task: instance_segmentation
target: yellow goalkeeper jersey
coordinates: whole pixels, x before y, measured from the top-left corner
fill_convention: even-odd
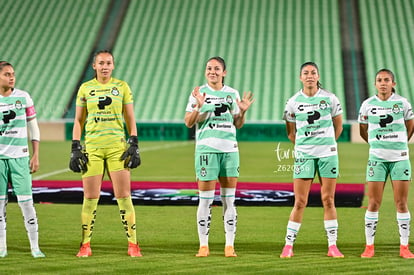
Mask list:
[[[86,82],[82,84],[77,93],[76,106],[87,108],[87,115],[85,125],[85,143],[87,148],[112,148],[123,145],[125,141],[125,134],[123,113],[125,104],[133,104],[133,97],[129,85],[124,81],[113,78],[111,78],[109,82],[105,84],[100,83],[95,79]]]

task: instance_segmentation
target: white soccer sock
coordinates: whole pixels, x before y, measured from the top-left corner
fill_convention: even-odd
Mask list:
[[[7,250],[7,246],[6,227],[6,209],[8,200],[7,196],[3,195],[4,196],[0,196],[0,250]]]
[[[379,218],[379,212],[372,212],[367,210],[365,214],[365,230],[366,244],[369,245],[373,245],[374,243],[377,226]]]
[[[38,250],[39,249],[38,240],[38,225],[36,213],[33,202],[32,196],[21,196],[17,195],[18,204],[22,212],[24,220],[24,224],[27,232],[30,243],[31,249],[34,250]]]
[[[324,225],[328,240],[328,246],[335,245],[336,245],[338,230],[338,223],[336,219],[334,220],[324,220]]]
[[[301,223],[294,222],[289,220],[288,223],[287,227],[287,231],[285,239],[285,245],[289,245],[293,246],[293,245],[295,241],[301,225]]]
[[[399,229],[400,239],[400,244],[403,245],[408,245],[410,233],[410,222],[411,218],[410,216],[410,212],[404,213],[398,213],[397,211],[397,221]]]
[[[234,246],[234,242],[236,233],[237,223],[237,211],[235,205],[235,198],[236,188],[220,188],[221,199],[223,206],[223,218],[225,234],[226,242],[225,246]]]
[[[197,223],[200,246],[208,246],[208,241],[211,219],[211,206],[214,200],[215,190],[211,190],[207,191],[199,191],[199,202],[197,212]]]

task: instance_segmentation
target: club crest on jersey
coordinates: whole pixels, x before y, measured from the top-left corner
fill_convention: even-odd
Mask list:
[[[111,94],[115,96],[118,96],[119,94],[119,90],[115,87],[113,87],[111,91]]]
[[[207,172],[205,167],[202,167],[200,173],[201,176],[204,177],[207,175]]]
[[[226,98],[226,102],[231,105],[233,103],[233,99],[229,94]]]
[[[22,110],[23,105],[22,107],[22,102],[19,100],[17,100],[15,104],[15,108],[20,110],[21,108]]]
[[[399,108],[398,104],[394,104],[392,110],[393,113],[398,114],[400,112],[400,108]]]
[[[321,110],[325,110],[328,106],[326,101],[325,100],[321,100],[319,106],[319,107]]]

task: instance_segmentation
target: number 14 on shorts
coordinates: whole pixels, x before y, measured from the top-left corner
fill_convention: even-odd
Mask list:
[[[200,166],[206,165],[207,167],[208,163],[208,155],[201,155],[199,156]]]

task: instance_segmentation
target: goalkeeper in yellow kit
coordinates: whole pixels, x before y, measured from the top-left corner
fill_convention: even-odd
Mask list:
[[[136,225],[134,208],[131,197],[130,169],[139,166],[141,162],[138,146],[137,129],[134,114],[132,93],[127,83],[112,77],[112,72],[115,68],[113,54],[108,51],[100,51],[95,54],[92,66],[96,73],[95,78],[82,84],[78,92],[76,102],[76,110],[74,122],[71,158],[69,166],[72,171],[82,173],[82,178],[84,197],[81,215],[82,231],[82,241],[77,257],[87,257],[92,255],[90,243],[96,216],[96,211],[99,199],[103,177],[106,170],[112,183],[115,197],[119,207],[121,219],[128,239],[128,255],[132,257],[142,257],[136,238]],[[82,147],[80,143],[83,128],[85,131],[85,146],[86,152],[82,151]],[[129,135],[128,141],[125,136],[124,121]]]

